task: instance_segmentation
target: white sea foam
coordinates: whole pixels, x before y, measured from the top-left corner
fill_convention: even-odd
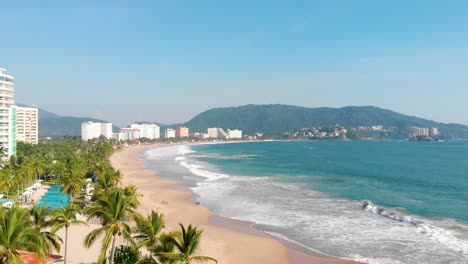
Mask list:
[[[412,217],[407,215],[405,216],[399,215],[384,208],[376,205],[369,201],[363,201],[362,206],[363,210],[368,211],[381,216],[397,221],[409,224],[414,226],[421,233],[427,235],[431,239],[443,244],[452,249],[461,253],[468,254],[468,241],[457,238],[453,232],[442,228],[437,227],[419,220],[417,220]]]

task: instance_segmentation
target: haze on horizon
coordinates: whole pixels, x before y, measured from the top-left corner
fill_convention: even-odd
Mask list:
[[[350,105],[372,105],[436,121],[468,124],[468,22],[466,1],[393,1],[383,2],[369,1],[93,1],[3,1],[0,16],[2,20],[2,40],[0,44],[0,66],[16,77],[15,102],[38,106],[61,115],[94,117],[108,120],[122,126],[134,121],[142,120],[169,123],[185,122],[197,114],[210,108],[251,104],[286,104],[310,107],[340,107]]]

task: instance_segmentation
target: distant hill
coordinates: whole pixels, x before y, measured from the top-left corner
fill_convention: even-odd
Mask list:
[[[76,136],[81,136],[81,123],[86,121],[101,122],[109,122],[107,121],[93,118],[85,117],[72,117],[62,116],[48,111],[38,107],[35,108],[38,108],[39,122],[39,137],[51,137]],[[118,131],[120,128],[114,125],[113,127],[113,131]],[[18,104],[20,106],[29,107],[28,105]]]
[[[246,133],[252,133],[260,131],[266,133],[272,133],[285,132],[307,127],[320,126],[332,126],[338,124],[348,127],[369,126],[382,125],[388,127],[396,127],[399,129],[400,137],[407,137],[409,126],[430,127],[439,127],[447,136],[458,138],[468,138],[468,127],[464,125],[454,124],[446,124],[411,116],[401,114],[393,111],[371,106],[352,106],[340,108],[329,108],[325,107],[317,108],[312,108],[284,105],[244,105],[246,106],[219,108],[211,109],[196,116],[184,124],[192,130],[200,132],[205,131],[209,127],[218,127],[234,129],[236,128],[241,129]]]

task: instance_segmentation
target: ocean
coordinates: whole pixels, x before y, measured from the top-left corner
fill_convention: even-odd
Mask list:
[[[468,263],[468,141],[426,142],[384,141],[271,141],[242,143],[170,146],[146,151],[143,157],[148,168],[158,171],[158,176],[182,182],[177,188],[190,189],[201,203],[218,215],[256,223],[255,228],[318,253],[367,262],[372,264],[403,263]]]

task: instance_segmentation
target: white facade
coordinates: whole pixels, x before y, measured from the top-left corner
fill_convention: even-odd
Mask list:
[[[103,136],[108,139],[112,138],[112,123],[95,123],[91,121],[86,121],[88,122],[83,122],[81,126],[81,134],[82,140],[86,141],[90,139],[98,138],[101,136]]]
[[[227,132],[229,140],[230,139],[242,139],[242,130],[234,129],[236,130],[229,130],[228,128]]]
[[[429,128],[425,128],[415,127],[414,126],[410,128],[411,132],[411,135],[414,136],[429,136]]]
[[[113,134],[112,138],[117,141],[120,142],[120,141],[124,141],[125,139],[125,134],[121,132],[117,133],[113,133]]]
[[[0,68],[0,146],[4,148],[7,154],[3,158],[7,158],[11,156],[16,155],[16,109],[12,108],[14,101],[14,82],[15,78],[7,73],[6,69]]]
[[[33,107],[22,107],[16,106],[16,137],[17,141],[23,142],[31,144],[38,144],[38,109]]]
[[[123,134],[123,140],[135,140],[140,138],[140,130],[132,128],[121,128],[120,133]]]
[[[139,138],[156,139],[160,138],[160,127],[154,124],[133,124],[129,126],[132,129],[136,129],[140,131],[140,133]]]
[[[112,127],[112,123],[100,123],[101,127],[100,128],[101,132],[100,133],[101,135],[108,139],[111,139],[113,134]]]
[[[214,139],[218,138],[218,128],[208,128],[207,132],[209,137],[210,138]]]
[[[172,129],[166,129],[165,132],[165,138],[175,138],[176,136],[176,130]]]
[[[440,135],[440,132],[438,128],[434,127],[432,128],[431,129],[431,135],[435,136]]]

